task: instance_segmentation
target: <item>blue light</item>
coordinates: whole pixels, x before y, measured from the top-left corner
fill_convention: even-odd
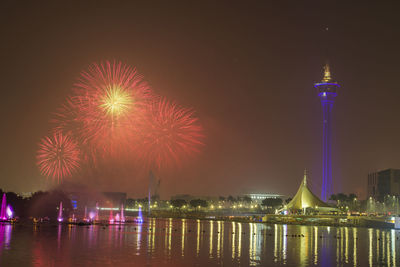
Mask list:
[[[336,91],[337,88],[341,88],[339,84],[332,82],[323,82],[321,83],[315,83],[314,87],[319,90],[318,95],[321,99],[322,108],[323,114],[323,168],[321,198],[323,201],[327,201],[333,192],[332,187],[332,176],[331,153],[332,134],[331,125],[331,114],[334,101],[335,97],[337,96]]]
[[[330,101],[328,100],[332,98],[330,97],[335,97],[338,95],[334,92],[331,92],[327,91],[325,92],[321,92],[317,95],[320,97],[326,97],[326,99],[322,99],[321,101]]]
[[[71,202],[73,209],[77,209],[77,200],[71,200]]]
[[[314,87],[317,88],[321,86],[335,86],[339,88],[340,88],[340,85],[336,83],[316,83],[315,82]]]

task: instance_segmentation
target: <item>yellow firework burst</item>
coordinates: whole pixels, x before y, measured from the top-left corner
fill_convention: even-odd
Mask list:
[[[133,96],[128,92],[124,90],[119,86],[110,86],[105,90],[104,94],[101,99],[99,106],[105,111],[105,113],[113,117],[123,115],[128,113],[133,108],[134,102]]]

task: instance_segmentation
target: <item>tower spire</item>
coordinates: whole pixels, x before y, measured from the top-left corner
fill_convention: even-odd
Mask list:
[[[329,63],[327,62],[324,67],[324,76],[322,80],[322,82],[330,82],[331,80],[331,75]]]
[[[305,187],[307,184],[307,169],[304,169],[304,174],[303,183]]]

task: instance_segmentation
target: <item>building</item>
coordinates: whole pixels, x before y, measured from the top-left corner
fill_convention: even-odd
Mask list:
[[[324,76],[321,82],[315,83],[314,87],[318,90],[318,95],[321,101],[323,114],[323,169],[322,180],[321,199],[326,202],[333,193],[332,173],[331,154],[332,132],[331,126],[332,122],[332,109],[337,90],[340,87],[338,83],[332,81],[329,65],[327,63],[324,68]]]
[[[301,211],[305,213],[307,209],[311,209],[320,212],[336,212],[339,210],[336,208],[331,206],[324,202],[315,195],[313,193],[307,186],[307,174],[304,170],[304,176],[299,188],[296,194],[290,202],[286,205],[284,207],[281,211],[288,211],[296,213],[296,212]]]
[[[373,199],[377,199],[378,197],[377,180],[378,182],[378,172],[371,172],[373,173],[368,173],[367,188],[367,196],[368,198],[372,197]]]
[[[126,202],[127,194],[124,192],[96,192],[78,191],[73,192],[67,192],[68,197],[71,199],[71,203],[74,210],[84,210],[85,207],[90,208],[97,206],[104,207],[119,207]]]
[[[261,203],[264,199],[269,198],[283,198],[284,196],[279,194],[261,193],[250,193],[252,194],[247,194],[244,196],[250,197],[253,202]]]
[[[383,201],[385,196],[395,196],[400,197],[400,169],[386,169],[381,171],[372,172],[368,174],[367,187],[367,195],[369,199],[371,197],[376,200]]]

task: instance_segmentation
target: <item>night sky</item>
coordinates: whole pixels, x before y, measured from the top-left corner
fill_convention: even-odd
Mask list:
[[[332,1],[305,1],[301,4],[277,5],[275,1],[202,3],[159,1],[142,3],[116,4],[117,1],[90,1],[53,5],[8,1],[2,3],[0,9],[1,111],[0,189],[26,192],[49,188],[53,185],[41,175],[36,166],[36,152],[40,139],[49,132],[52,115],[68,95],[80,72],[94,62],[116,59],[137,67],[156,92],[196,110],[207,135],[204,151],[182,169],[161,178],[161,198],[180,193],[203,195],[235,195],[253,192],[267,192],[294,195],[301,181],[304,168],[309,170],[311,187],[318,195],[322,181],[322,118],[321,105],[314,84],[322,79],[322,68],[329,57],[333,78],[341,85],[333,110],[333,175],[335,192],[355,193],[365,198],[367,173],[376,169],[400,168],[400,85],[400,25],[396,1],[371,5],[361,2],[339,5]],[[127,191],[132,196],[141,197],[145,195],[146,181],[132,174],[111,173],[95,182],[99,190]],[[81,177],[72,181],[79,183],[93,183],[93,177],[87,180]],[[329,35],[324,31],[329,26]]]

